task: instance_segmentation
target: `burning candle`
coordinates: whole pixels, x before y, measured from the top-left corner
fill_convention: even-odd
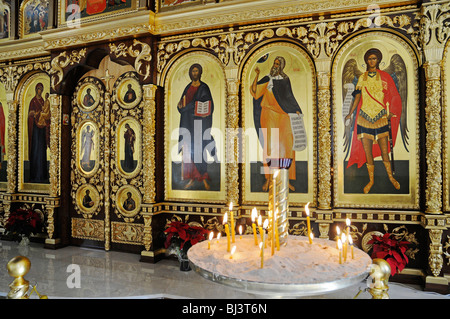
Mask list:
[[[227,236],[227,252],[230,252],[230,236],[229,227],[227,221],[227,214],[226,212],[223,219],[223,223],[225,226],[225,232]]]
[[[217,236],[217,242],[218,244],[221,236],[221,233],[219,232]]]
[[[342,243],[340,239],[338,239],[337,244],[338,242],[339,258],[339,264],[342,264]]]
[[[312,244],[311,235],[310,237],[311,231],[310,218],[309,213],[309,209],[308,207],[310,203],[308,202],[306,206],[305,205],[305,209],[307,217],[307,229],[309,241],[310,244]]]
[[[336,235],[337,233],[336,239],[337,237],[336,244],[336,248],[338,248],[337,240],[340,238],[340,229],[337,225],[336,227]]]
[[[263,268],[264,259],[264,255],[265,239],[265,232],[268,227],[269,223],[269,221],[267,218],[264,222],[263,227],[263,238],[261,252],[261,268]]]
[[[242,240],[242,225],[239,225],[239,228],[240,240]]]
[[[354,258],[354,254],[353,243],[351,235],[350,237],[349,235],[348,240],[350,245],[351,251],[351,256],[353,260]]]
[[[209,237],[208,246],[208,250],[210,250],[211,242],[212,238],[213,240],[214,233],[212,232],[210,232]]]
[[[230,213],[230,217],[231,231],[232,243],[235,243],[235,231],[234,214],[232,210],[233,208],[233,203],[231,202],[230,201],[229,209]]]
[[[312,243],[314,238],[314,234],[312,233],[311,232],[309,237],[310,241],[311,245]]]
[[[255,245],[258,245],[258,242],[256,230],[256,224],[257,212],[256,208],[253,208],[251,216],[252,222],[252,226],[254,237]]]
[[[351,223],[349,218],[346,218],[346,237],[347,241],[344,243],[345,247],[345,250],[344,261],[346,261],[348,249],[350,234],[350,223]]]
[[[261,239],[261,242],[263,242],[263,230],[262,225],[263,227],[262,221],[262,217],[261,214],[258,218],[258,227]]]
[[[233,259],[233,255],[236,249],[236,248],[235,244],[231,250],[230,257],[230,259]]]
[[[346,261],[347,257],[347,238],[345,234],[343,232],[341,236],[342,240],[343,250],[343,254],[344,262]]]

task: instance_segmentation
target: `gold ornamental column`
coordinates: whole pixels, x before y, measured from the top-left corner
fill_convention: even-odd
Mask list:
[[[319,227],[319,238],[323,238],[328,239],[330,225],[332,221],[331,201],[332,197],[332,174],[331,151],[332,147],[331,142],[331,103],[330,80],[330,73],[331,61],[329,57],[323,55],[316,59],[318,90],[318,167],[318,201],[316,215],[316,222]]]
[[[5,221],[8,219],[10,212],[12,197],[16,190],[17,182],[17,138],[18,134],[17,129],[17,110],[18,102],[14,98],[14,88],[12,87],[7,90],[6,95],[8,107],[8,147],[7,170],[7,194],[4,198],[3,202],[5,215],[4,216]]]
[[[59,95],[55,94],[50,94],[50,111],[51,115],[50,128],[50,157],[49,172],[50,190],[49,197],[46,198],[46,209],[48,221],[47,228],[47,233],[48,237],[45,241],[45,244],[54,246],[60,242],[60,240],[54,238],[55,226],[55,212],[60,205],[60,144],[61,130],[60,132],[61,116],[60,112],[61,108],[61,100]]]
[[[105,248],[106,252],[110,250],[111,233],[110,212],[111,207],[110,202],[110,159],[111,155],[110,142],[109,144],[110,139],[111,125],[110,120],[111,116],[110,111],[111,104],[110,79],[114,79],[114,76],[110,75],[108,69],[106,69],[105,76],[100,79],[104,80],[106,85],[104,99],[104,104],[105,124],[104,137],[105,141],[107,141],[104,145],[104,195],[105,193],[104,212],[105,216],[104,221],[105,228],[104,230]]]
[[[152,260],[155,256],[154,252],[150,250],[153,242],[152,231],[152,225],[153,209],[156,197],[155,174],[155,130],[156,100],[155,102],[157,86],[152,84],[143,85],[143,98],[144,102],[143,109],[143,132],[145,132],[142,138],[143,142],[143,171],[144,169],[143,180],[144,190],[143,195],[142,214],[144,221],[144,229],[143,242],[145,250],[141,251],[141,261]]]
[[[442,109],[441,102],[441,62],[427,61],[424,65],[426,80],[426,103],[425,108],[426,124],[426,154],[427,172],[425,192],[426,200],[426,214],[442,214],[442,161],[441,156],[442,142],[441,119],[441,113]]]
[[[227,115],[226,149],[225,159],[226,163],[227,189],[227,201],[228,203],[232,202],[235,206],[239,201],[239,175],[238,171],[239,155],[239,140],[238,142],[239,134],[239,92],[238,67],[231,58],[225,70],[227,81],[227,105],[226,109]]]
[[[448,290],[448,279],[442,276],[443,259],[442,240],[443,232],[446,228],[443,216],[442,191],[442,138],[441,116],[442,112],[442,61],[444,50],[449,34],[443,30],[445,21],[448,15],[450,7],[448,3],[443,5],[432,3],[423,4],[421,12],[420,39],[422,45],[425,61],[424,66],[426,85],[425,118],[426,138],[425,144],[426,148],[426,164],[425,207],[425,215],[423,219],[424,227],[428,230],[430,242],[428,261],[430,275],[426,277],[425,289],[431,285],[435,287],[440,286]]]

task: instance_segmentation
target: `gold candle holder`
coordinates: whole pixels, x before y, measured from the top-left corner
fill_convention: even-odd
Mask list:
[[[31,291],[29,283],[24,277],[29,271],[31,267],[31,262],[27,257],[21,256],[16,256],[9,261],[7,265],[7,270],[9,275],[15,278],[13,282],[9,286],[10,290],[7,296],[8,299],[28,299],[34,291],[38,295],[39,299],[49,299],[46,295],[39,294],[36,288],[36,285],[31,287]]]
[[[391,274],[391,269],[389,264],[386,260],[379,258],[375,258],[377,259],[373,259],[370,271],[370,277],[372,278],[372,282],[369,286],[369,291],[372,296],[372,299],[389,299],[388,290],[389,290],[388,281]]]
[[[9,285],[10,290],[7,296],[8,299],[28,299],[29,282],[24,277],[29,271],[31,267],[31,262],[27,257],[21,256],[16,256],[9,261],[7,265],[8,274],[16,279]]]
[[[269,211],[273,212],[277,211],[276,220],[277,230],[279,238],[279,242],[281,246],[287,245],[288,237],[288,217],[289,209],[288,205],[289,185],[289,168],[293,159],[281,158],[279,159],[271,159],[267,162],[272,171],[272,181],[269,185]],[[269,228],[269,236],[276,233]],[[269,238],[268,242],[272,242],[272,238]],[[268,226],[272,228],[272,225]]]

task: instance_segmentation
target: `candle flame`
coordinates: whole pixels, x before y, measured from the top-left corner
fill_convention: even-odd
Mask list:
[[[269,221],[267,218],[264,222],[263,227],[265,229],[269,228],[268,227]]]
[[[342,234],[341,239],[342,237],[342,242],[345,243],[347,239],[346,235],[343,233]]]
[[[240,225],[239,228],[239,234],[242,235],[242,225]]]
[[[233,208],[233,204],[231,201],[229,205],[229,209],[231,212]]]
[[[259,244],[259,248],[262,249],[263,243],[261,241]]]
[[[215,233],[211,232],[210,231],[209,240],[212,240],[214,236],[214,234]]]
[[[340,229],[337,225],[336,227],[336,230],[337,236],[340,236]]]
[[[309,216],[309,208],[308,207],[310,203],[308,202],[306,206],[305,207],[306,215]]]
[[[340,251],[342,248],[342,243],[340,239],[338,239],[338,247]]]
[[[263,216],[259,215],[258,220],[258,226],[261,226],[262,224],[262,217]]]
[[[233,246],[231,250],[231,255],[233,255],[236,249],[236,246]]]
[[[314,239],[314,234],[312,233],[310,233],[310,236],[311,240]]]
[[[348,240],[350,245],[353,245],[352,237],[350,236],[349,235]]]
[[[346,221],[346,225],[349,226],[350,226],[350,222],[351,223],[349,218],[347,218]]]
[[[226,224],[227,222],[228,215],[229,214],[225,213],[223,219],[223,224]]]
[[[217,240],[219,240],[221,236],[221,233],[218,233],[217,238]]]
[[[254,221],[255,223],[255,221],[257,217],[257,211],[255,206],[252,211],[251,218],[253,223]]]

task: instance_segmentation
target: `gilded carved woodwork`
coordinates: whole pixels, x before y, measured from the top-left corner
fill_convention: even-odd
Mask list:
[[[143,201],[145,203],[154,203],[156,195],[155,188],[155,145],[155,129],[156,123],[155,119],[156,109],[156,105],[155,96],[157,88],[154,84],[143,85],[143,129],[146,134],[143,134],[142,148],[143,158]]]
[[[105,122],[104,139],[105,139],[103,156],[105,164],[103,172],[103,183],[105,199],[104,206],[104,219],[105,229],[104,227],[105,235],[105,250],[109,251],[110,247],[111,235],[110,212],[111,205],[110,203],[111,197],[110,188],[111,190],[110,179],[110,164],[111,158],[110,135],[111,126],[110,121],[111,95],[110,91],[109,80],[114,76],[110,76],[108,70],[106,70],[106,74],[102,79],[106,82],[106,87],[104,97],[104,106],[103,106]]]
[[[153,216],[151,212],[144,211],[142,214],[144,220],[143,237],[142,242],[144,246],[145,251],[149,251],[153,242],[152,229],[152,218]]]
[[[119,222],[111,222],[111,241],[114,243],[118,243],[136,245],[141,245],[143,241],[144,233],[144,225],[140,224],[135,224]]]
[[[448,234],[447,237],[447,241],[446,241],[444,246],[443,247],[445,257],[446,255],[447,261],[447,265],[450,265],[450,255],[449,251],[450,245],[450,237]]]
[[[438,277],[441,272],[443,265],[443,256],[442,243],[441,245],[443,230],[441,229],[430,229],[429,232],[430,243],[429,248],[429,255],[428,260],[429,266],[433,276]]]
[[[440,64],[424,64],[426,75],[426,103],[425,107],[426,123],[426,151],[427,173],[425,193],[426,199],[426,213],[441,213],[442,209],[442,176],[441,139],[442,135],[441,126],[441,93],[440,70]]]
[[[318,209],[330,209],[332,196],[331,195],[331,140],[331,126],[330,122],[331,114],[331,104],[330,81],[330,73],[318,73],[318,110],[318,141],[319,139],[318,148],[319,165],[318,172]]]
[[[150,62],[152,58],[150,45],[134,39],[132,45],[128,47],[123,43],[118,44],[110,43],[110,53],[115,55],[117,57],[126,57],[129,55],[135,58],[134,68],[138,73],[139,75],[143,76],[144,82],[150,75]]]
[[[239,160],[239,144],[238,140],[239,116],[239,81],[236,79],[227,79],[228,85],[227,106],[227,114],[228,122],[227,129],[228,127],[226,140],[227,144],[226,161],[227,165],[226,174],[228,177],[227,188],[227,202],[239,203],[239,170],[238,166]]]
[[[105,190],[103,186],[105,180],[103,169],[105,165],[105,157],[99,155],[104,153],[105,142],[104,133],[106,123],[103,111],[100,107],[96,107],[87,111],[81,103],[78,95],[85,92],[85,87],[89,88],[98,94],[98,104],[103,105],[104,101],[104,88],[101,82],[94,78],[90,77],[85,77],[76,87],[72,101],[72,111],[71,115],[72,129],[71,135],[72,141],[71,149],[73,155],[71,161],[71,184],[72,188],[71,195],[75,210],[77,213],[87,219],[91,219],[98,214],[109,199],[105,194]],[[92,126],[93,133],[98,135],[93,158],[95,165],[89,170],[84,170],[81,164],[81,157],[82,147],[81,143],[82,131],[87,130],[87,126]],[[94,202],[99,204],[86,208],[79,199],[81,195],[79,189],[87,184],[91,186],[91,195],[96,195]]]
[[[80,218],[71,218],[71,231],[72,237],[82,239],[88,239],[92,240],[101,241],[105,240],[105,223],[103,220],[99,220]]]
[[[51,69],[50,71],[52,88],[55,89],[58,84],[63,80],[64,72],[64,68],[70,65],[78,64],[84,58],[86,54],[86,48],[79,50],[71,50],[70,54],[66,51],[61,52],[60,54],[51,60]]]
[[[108,182],[111,186],[110,196],[114,205],[113,210],[117,217],[126,221],[124,222],[131,222],[140,217],[142,198],[141,194],[145,194],[144,183],[144,173],[142,169],[142,148],[141,148],[143,132],[142,128],[143,122],[143,115],[146,106],[142,107],[141,103],[145,103],[146,99],[142,100],[142,90],[135,72],[126,72],[117,79],[112,90],[112,94],[109,121],[112,131],[111,138],[106,139],[111,141],[109,149],[111,158],[110,163],[111,171],[104,174],[109,176]],[[133,158],[136,162],[136,167],[130,172],[123,169],[121,161],[121,154],[125,151],[118,146],[125,144],[120,141],[124,138],[124,128],[127,124],[133,130],[135,135]],[[133,87],[136,94],[135,100],[131,103],[125,103],[122,99],[123,89],[129,86]],[[128,193],[130,193],[134,202],[133,207],[124,209],[123,205]],[[148,93],[144,91],[144,95]]]

